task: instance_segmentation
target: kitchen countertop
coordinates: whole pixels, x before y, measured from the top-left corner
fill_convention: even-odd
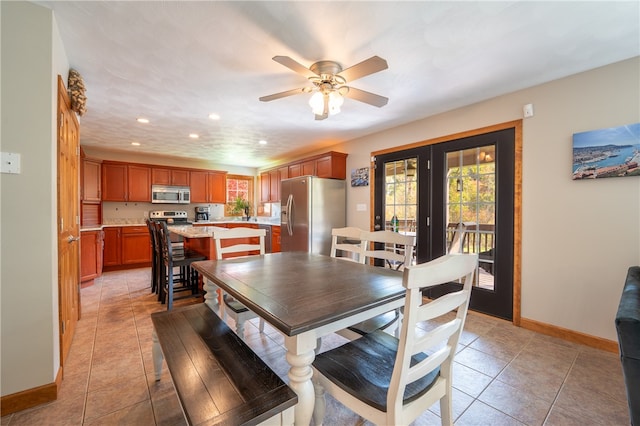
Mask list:
[[[229,228],[220,227],[216,226],[202,226],[180,225],[170,225],[166,228],[171,232],[186,238],[205,238],[212,237],[213,231],[227,231]]]
[[[205,221],[193,221],[189,218],[190,223],[197,224],[199,228],[231,223],[237,224],[238,223],[259,224],[275,226],[280,226],[280,218],[264,217],[256,217],[247,222],[247,221],[231,219],[225,219]],[[142,226],[146,226],[145,219],[143,218],[131,218],[129,219],[106,219],[102,225],[91,225],[81,226],[81,231],[94,231],[109,227],[119,227]]]

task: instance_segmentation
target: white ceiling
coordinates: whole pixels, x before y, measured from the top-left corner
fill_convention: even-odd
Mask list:
[[[53,9],[71,67],[80,71],[87,89],[87,112],[81,119],[81,144],[101,148],[209,160],[216,163],[260,168],[286,156],[311,151],[493,97],[640,55],[640,2],[327,2],[239,2],[235,1],[183,2],[162,1],[126,2],[43,1],[38,3]],[[308,104],[309,93],[263,103],[258,97],[310,85],[304,78],[270,59],[277,55],[289,56],[306,67],[319,60],[335,60],[346,68],[377,54],[388,61],[389,69],[349,83],[354,87],[388,97],[388,104],[381,109],[346,98],[340,114],[316,122]],[[222,116],[218,122],[207,118],[212,111]],[[150,125],[136,123],[137,117],[148,117]],[[200,134],[199,140],[189,139],[190,132]],[[258,145],[260,138],[269,141],[266,146]]]

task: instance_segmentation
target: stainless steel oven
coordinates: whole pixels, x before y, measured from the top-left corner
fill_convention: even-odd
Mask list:
[[[188,220],[186,211],[180,211],[158,210],[158,211],[149,211],[149,219],[152,220],[164,222],[168,225],[190,225],[193,223]],[[173,249],[182,249],[184,246],[183,237],[174,233],[170,233],[171,242]]]

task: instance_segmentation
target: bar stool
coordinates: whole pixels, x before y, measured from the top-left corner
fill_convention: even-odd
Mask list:
[[[174,296],[175,292],[189,291],[191,296],[198,293],[198,274],[189,266],[195,261],[205,260],[206,256],[200,254],[189,250],[184,250],[178,253],[174,253],[166,223],[160,222],[155,224],[158,231],[161,250],[161,262],[159,275],[160,279],[159,285],[160,297],[161,302],[167,304],[167,310],[171,310],[173,306]],[[174,270],[175,267],[180,268],[179,274],[175,275]]]

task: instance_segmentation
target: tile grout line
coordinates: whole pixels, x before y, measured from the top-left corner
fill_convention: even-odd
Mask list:
[[[98,326],[100,310],[102,305],[102,293],[104,288],[102,280],[102,277],[99,277],[100,280],[98,285],[100,285],[100,294],[98,298],[98,306],[96,310],[96,315],[95,326],[93,334],[91,353],[89,364],[89,372],[87,377],[87,381],[84,394],[84,398],[82,414],[82,424],[84,424],[86,420],[86,413],[88,402],[89,387],[90,385],[93,368],[93,364],[95,352],[97,336],[98,332]],[[94,285],[97,285],[96,280],[98,279],[94,279]]]

